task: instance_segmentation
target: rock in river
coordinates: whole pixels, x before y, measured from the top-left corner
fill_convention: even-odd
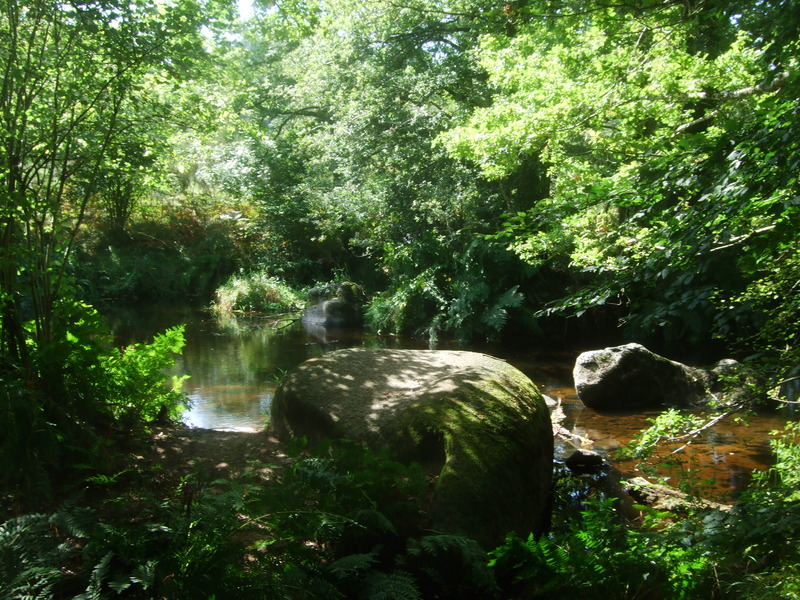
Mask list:
[[[352,438],[374,448],[385,448],[399,460],[420,462],[438,477],[429,512],[433,528],[444,533],[467,534],[487,546],[497,545],[512,529],[524,534],[542,531],[549,519],[553,453],[553,436],[547,408],[540,392],[527,376],[504,361],[475,352],[352,348],[333,352],[307,361],[287,374],[275,394],[272,406],[272,427],[279,437],[307,436],[312,442],[328,438]]]
[[[657,407],[664,405],[685,405],[705,398],[709,379],[705,370],[693,368],[658,355],[639,344],[632,343],[583,353],[577,358],[573,373],[576,390],[583,404],[592,408],[610,410]]]
[[[321,327],[326,329],[337,330],[359,328],[362,324],[362,302],[364,295],[360,286],[351,282],[331,284],[309,290],[309,300],[313,303],[305,309],[302,318],[302,323],[308,327]]]

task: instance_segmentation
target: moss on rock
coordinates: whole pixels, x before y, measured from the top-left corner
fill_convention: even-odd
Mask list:
[[[529,378],[508,363],[486,355],[472,352],[357,349],[340,350],[305,362],[287,376],[275,394],[272,411],[272,426],[280,437],[306,436],[312,441],[349,437],[373,447],[384,447],[401,460],[418,462],[438,477],[434,496],[429,511],[433,527],[442,532],[467,534],[488,546],[500,542],[511,529],[524,533],[541,531],[548,519],[553,452],[552,429],[544,399]]]

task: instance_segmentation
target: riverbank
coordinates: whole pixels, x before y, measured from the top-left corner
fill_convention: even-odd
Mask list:
[[[153,431],[149,443],[135,459],[142,466],[149,466],[163,478],[165,483],[176,484],[190,474],[203,475],[211,480],[232,479],[245,475],[253,475],[264,481],[273,480],[275,472],[291,462],[285,446],[268,430],[253,432],[226,431],[177,426],[159,428]]]

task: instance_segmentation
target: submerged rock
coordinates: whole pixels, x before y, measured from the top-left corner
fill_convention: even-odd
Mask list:
[[[438,477],[429,512],[433,528],[444,533],[466,534],[489,547],[501,542],[510,530],[542,532],[549,520],[553,451],[553,436],[548,411],[541,394],[527,376],[504,361],[479,353],[468,352],[353,348],[334,352],[305,362],[287,375],[276,392],[272,405],[272,427],[279,437],[306,436],[313,442],[328,438],[352,438],[374,448],[385,448],[399,460],[419,462]]]
[[[731,510],[731,505],[723,504],[689,495],[664,485],[656,484],[641,477],[634,477],[626,482],[626,492],[639,504],[647,505],[660,510],[681,513],[685,513],[693,507],[709,508],[727,512]]]
[[[309,300],[311,304],[305,309],[302,319],[303,325],[334,330],[357,328],[362,326],[363,317],[361,305],[364,297],[363,291],[357,284],[349,282],[332,284],[312,289],[309,293]]]
[[[565,461],[565,465],[574,473],[596,473],[602,470],[607,464],[601,454],[595,451],[580,448],[575,450],[569,455]]]

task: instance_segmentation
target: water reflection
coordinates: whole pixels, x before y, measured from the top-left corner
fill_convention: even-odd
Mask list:
[[[188,375],[183,388],[191,401],[191,408],[184,413],[184,422],[191,426],[220,430],[257,431],[266,425],[273,393],[282,373],[311,357],[319,355],[340,345],[336,338],[322,343],[311,340],[302,327],[287,320],[219,320],[208,312],[158,307],[154,308],[115,311],[109,320],[116,341],[121,345],[149,341],[156,334],[171,326],[184,323],[186,344],[170,375]]]
[[[335,349],[355,346],[405,348],[429,348],[427,342],[330,331],[307,331],[299,322],[256,319],[221,322],[208,312],[161,308],[118,310],[108,319],[119,345],[150,340],[157,333],[182,322],[186,327],[186,347],[173,372],[190,376],[183,387],[193,402],[184,417],[185,423],[195,427],[255,432],[266,425],[273,393],[282,374],[307,359]],[[634,463],[622,461],[616,456],[617,448],[628,444],[660,411],[601,413],[584,407],[577,397],[571,378],[575,355],[546,353],[538,350],[516,350],[495,346],[471,348],[506,360],[527,374],[546,395],[560,399],[567,419],[563,426],[595,441],[596,448],[611,459],[624,475],[640,475]],[[787,413],[776,412],[750,418],[747,427],[731,422],[723,422],[693,442],[681,455],[686,464],[673,466],[664,461],[658,473],[677,480],[685,477],[687,469],[693,469],[695,480],[709,482],[713,497],[721,501],[730,500],[745,486],[753,469],[763,469],[772,462],[768,431],[781,428],[787,419]],[[563,460],[572,448],[563,444],[556,449],[556,460]],[[457,348],[454,342],[445,340],[437,345],[441,349]]]

